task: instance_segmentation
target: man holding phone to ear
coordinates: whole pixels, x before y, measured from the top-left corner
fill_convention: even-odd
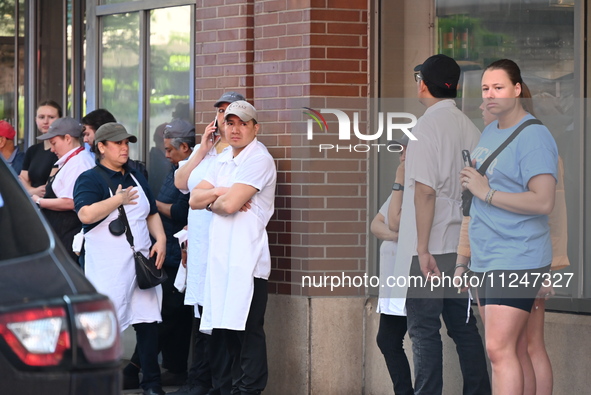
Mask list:
[[[180,395],[229,395],[232,383],[230,373],[231,361],[223,343],[219,331],[213,331],[211,335],[199,332],[202,308],[204,304],[203,295],[209,245],[209,226],[212,216],[210,212],[203,210],[189,210],[188,218],[187,255],[186,263],[187,269],[187,280],[185,295],[185,304],[195,306],[195,322],[193,336],[194,343],[191,366],[186,384],[173,394]],[[209,168],[218,160],[219,156],[228,146],[225,131],[224,115],[227,107],[232,103],[239,100],[245,100],[242,94],[230,91],[223,93],[214,105],[215,111],[215,119],[207,125],[202,135],[200,144],[196,146],[188,160],[179,162],[179,168],[175,174],[175,186],[187,195],[203,178]]]

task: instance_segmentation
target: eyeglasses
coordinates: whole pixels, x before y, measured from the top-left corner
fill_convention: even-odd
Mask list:
[[[415,72],[414,71],[414,76],[415,82],[419,82],[419,81],[423,80],[423,76],[421,75],[419,71]]]

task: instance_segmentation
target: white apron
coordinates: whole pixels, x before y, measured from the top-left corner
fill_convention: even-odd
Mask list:
[[[260,224],[261,220],[252,209],[245,212],[238,212],[229,216],[214,215],[210,227],[210,243],[220,242],[213,239],[213,234],[224,238],[227,248],[213,249],[209,250],[204,297],[203,315],[201,320],[200,331],[208,333],[214,328],[220,328],[240,331],[244,331],[254,290],[254,277],[258,262],[270,260],[265,227]],[[249,252],[245,253],[246,248]]]
[[[197,210],[189,209],[188,218],[188,245],[187,268],[187,287],[185,293],[185,305],[204,306],[204,293],[209,243],[209,230],[212,213],[206,210]],[[188,179],[188,189],[189,193],[199,184],[207,173],[209,168],[215,163],[219,156],[214,146],[191,173]],[[195,307],[194,311],[195,317],[200,318],[199,309]],[[197,152],[199,146],[196,146],[193,152]]]
[[[379,298],[377,308],[377,312],[382,314],[403,316],[407,315],[405,307],[406,299],[401,297],[392,297],[395,292],[396,284],[391,282],[395,279],[395,264],[398,246],[398,242],[383,240],[380,249],[380,281]]]
[[[124,331],[129,325],[140,323],[161,322],[161,314],[162,290],[160,285],[151,289],[142,290],[137,286],[133,253],[125,235],[117,236],[112,235],[108,228],[109,223],[118,217],[117,208],[104,220],[94,228],[85,234],[85,274],[99,292],[108,296],[114,304],[117,314],[120,330]],[[147,223],[150,207],[148,200],[139,182],[132,176],[136,183],[139,197],[136,205],[124,205],[125,210],[134,239],[135,249],[148,257],[151,244]]]

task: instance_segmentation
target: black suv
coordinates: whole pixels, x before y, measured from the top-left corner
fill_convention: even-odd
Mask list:
[[[2,394],[50,394],[54,395],[71,394],[90,394],[105,395],[121,393],[120,362],[122,351],[120,334],[113,305],[107,297],[97,292],[78,266],[71,260],[61,244],[4,159],[0,159],[0,387]]]

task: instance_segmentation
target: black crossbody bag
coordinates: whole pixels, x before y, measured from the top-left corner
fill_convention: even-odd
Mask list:
[[[109,224],[109,231],[114,235],[119,236],[125,233],[128,242],[133,252],[135,265],[137,283],[140,289],[148,289],[156,286],[164,282],[168,277],[167,273],[162,269],[156,269],[156,255],[150,258],[145,257],[143,253],[135,250],[134,241],[124,207],[118,205],[119,217]],[[106,182],[108,186],[114,193],[112,184],[106,172],[101,168],[97,166],[97,169]]]
[[[494,159],[506,148],[508,144],[512,142],[522,130],[528,126],[536,124],[539,125],[544,125],[541,121],[537,119],[530,119],[521,124],[494,152],[487,158],[477,170],[480,174],[484,176],[486,171]],[[462,191],[462,205],[461,205],[463,216],[470,216],[470,211],[473,195],[467,188],[466,190]]]

